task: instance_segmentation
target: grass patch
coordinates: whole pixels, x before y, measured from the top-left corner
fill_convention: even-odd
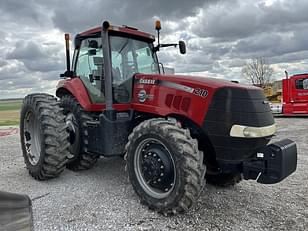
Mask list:
[[[4,121],[0,120],[0,126],[14,126],[19,125],[19,119],[15,120],[2,120]]]
[[[0,101],[0,111],[5,111],[16,110],[20,110],[22,102],[21,100],[10,100],[6,101]]]
[[[4,126],[17,125],[19,124],[20,110],[22,102],[22,100],[1,100],[0,103],[0,126]]]

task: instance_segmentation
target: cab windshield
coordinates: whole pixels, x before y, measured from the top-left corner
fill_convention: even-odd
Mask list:
[[[113,85],[114,99],[116,103],[127,103],[131,101],[133,85],[133,75],[137,73],[154,74],[159,74],[159,68],[156,56],[153,50],[153,44],[151,43],[126,37],[114,36],[110,36],[110,45],[111,57],[112,69]]]
[[[152,51],[152,43],[150,43],[125,37],[115,36],[110,36],[110,44],[112,60],[111,59],[112,65],[113,82],[121,82],[126,80],[132,77],[136,73],[155,74],[159,73],[158,63],[157,62],[156,57]]]

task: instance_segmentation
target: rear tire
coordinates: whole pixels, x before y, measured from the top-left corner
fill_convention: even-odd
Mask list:
[[[187,211],[197,199],[204,185],[204,181],[205,165],[203,165],[203,152],[199,151],[197,140],[192,138],[188,129],[183,129],[179,123],[174,119],[155,118],[143,122],[136,126],[130,135],[126,147],[126,151],[127,167],[130,180],[135,191],[139,196],[142,202],[150,208],[166,215]]]
[[[68,138],[68,134],[66,130],[66,126],[63,113],[55,97],[47,94],[32,94],[26,96],[23,101],[20,119],[20,130],[21,146],[26,166],[31,176],[38,180],[44,180],[56,177],[64,170],[69,153],[68,149],[69,145]]]
[[[65,95],[61,98],[60,105],[63,109],[66,116],[66,123],[67,123],[70,135],[70,151],[71,155],[69,160],[67,164],[67,168],[74,171],[85,170],[92,168],[98,160],[99,156],[95,154],[87,153],[88,135],[87,126],[87,122],[94,119],[87,113],[86,113],[74,97],[70,95]]]
[[[240,182],[242,180],[242,176],[241,173],[221,173],[214,175],[206,173],[206,182],[209,184],[220,187],[228,187],[233,186]]]

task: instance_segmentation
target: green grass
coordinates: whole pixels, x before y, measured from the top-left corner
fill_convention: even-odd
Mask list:
[[[13,119],[9,119],[11,120],[2,120],[4,121],[0,120],[0,126],[14,126],[19,125],[19,119],[14,119],[16,120]]]
[[[0,100],[0,126],[4,126],[17,125],[19,124],[19,117],[22,100]]]
[[[0,111],[6,111],[15,110],[19,110],[21,106],[22,101],[20,100],[13,100],[11,101],[0,101]]]

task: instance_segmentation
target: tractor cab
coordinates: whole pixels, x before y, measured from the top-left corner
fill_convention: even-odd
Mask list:
[[[130,102],[132,94],[132,87],[133,77],[135,73],[159,74],[159,67],[156,54],[153,51],[153,38],[150,36],[131,35],[134,30],[124,26],[121,33],[119,28],[112,27],[109,32],[109,50],[111,66],[109,68],[111,73],[113,94],[114,103],[126,103]],[[73,75],[80,78],[87,89],[92,102],[95,103],[105,103],[105,83],[106,77],[104,71],[106,67],[104,63],[104,59],[100,29],[97,32],[85,33],[76,36],[75,41],[75,49],[73,61]]]

